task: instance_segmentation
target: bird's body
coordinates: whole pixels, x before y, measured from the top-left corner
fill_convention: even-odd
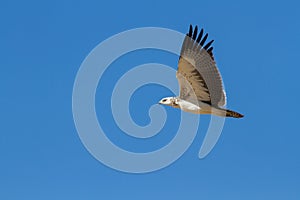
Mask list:
[[[213,114],[218,116],[231,117],[239,118],[243,117],[243,115],[234,111],[233,111],[226,109],[215,107],[203,102],[199,102],[198,105],[192,103],[188,101],[181,99],[178,97],[165,97],[167,98],[163,98],[159,103],[171,106],[175,108],[178,108],[186,112],[189,112],[195,114]]]
[[[224,109],[223,107],[226,103],[226,95],[224,90],[221,76],[217,67],[216,66],[212,52],[213,47],[210,47],[213,41],[213,40],[204,45],[208,35],[207,33],[202,39],[203,33],[203,28],[198,35],[197,25],[194,30],[190,25],[190,29],[185,38],[182,47],[178,65],[178,69],[176,74],[180,87],[180,95],[177,97],[167,97],[162,99],[159,103],[177,108],[179,108],[184,111],[196,114],[211,114],[219,116],[241,118],[243,115],[231,110]]]

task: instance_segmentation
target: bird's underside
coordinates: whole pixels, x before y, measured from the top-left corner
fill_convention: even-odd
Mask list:
[[[198,28],[196,25],[195,30],[190,24],[190,28],[183,42],[178,64],[178,69],[176,75],[180,88],[180,93],[178,97],[165,97],[158,103],[182,109],[184,111],[196,114],[212,114],[218,116],[240,118],[244,116],[242,114],[223,108],[226,104],[226,95],[220,73],[216,65],[213,54],[211,45],[213,40],[205,44],[208,37],[208,33],[203,36],[204,30],[202,28],[198,35]]]
[[[197,105],[179,98],[180,97],[170,97],[172,98],[171,101],[172,102],[170,106],[175,107],[173,108],[178,108],[186,112],[189,112],[195,114],[210,114],[218,116],[225,117],[241,118],[244,116],[243,115],[237,112],[230,110],[213,106],[204,102],[198,102],[198,104]]]

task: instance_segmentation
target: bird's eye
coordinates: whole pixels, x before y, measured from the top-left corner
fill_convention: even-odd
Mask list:
[[[168,99],[163,99],[162,102],[166,102],[167,100]]]

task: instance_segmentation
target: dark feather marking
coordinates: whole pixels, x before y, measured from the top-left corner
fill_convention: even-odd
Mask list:
[[[201,102],[211,105],[211,101],[201,101]]]
[[[193,28],[192,25],[190,25],[189,32],[188,36],[191,37],[192,37]]]
[[[202,47],[205,42],[208,36],[207,32],[204,37],[200,43],[200,44]]]
[[[196,38],[198,31],[198,26],[195,26],[194,32],[193,35],[193,40],[196,40]]]
[[[190,72],[195,76],[193,77],[197,77],[198,81],[199,79],[203,84],[206,90],[208,91],[208,88],[202,76],[198,71],[199,70],[195,69]]]
[[[210,47],[207,51],[208,53],[212,53],[213,47]]]
[[[211,47],[210,46],[214,41],[215,40],[211,40],[210,42],[206,44],[203,48],[206,50],[209,48],[207,47]]]
[[[204,30],[202,28],[201,30],[196,41],[198,43],[199,43],[203,35]]]

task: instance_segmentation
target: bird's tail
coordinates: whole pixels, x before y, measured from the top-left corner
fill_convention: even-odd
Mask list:
[[[234,111],[226,109],[225,112],[226,110],[226,117],[240,118],[244,117],[244,115]]]

